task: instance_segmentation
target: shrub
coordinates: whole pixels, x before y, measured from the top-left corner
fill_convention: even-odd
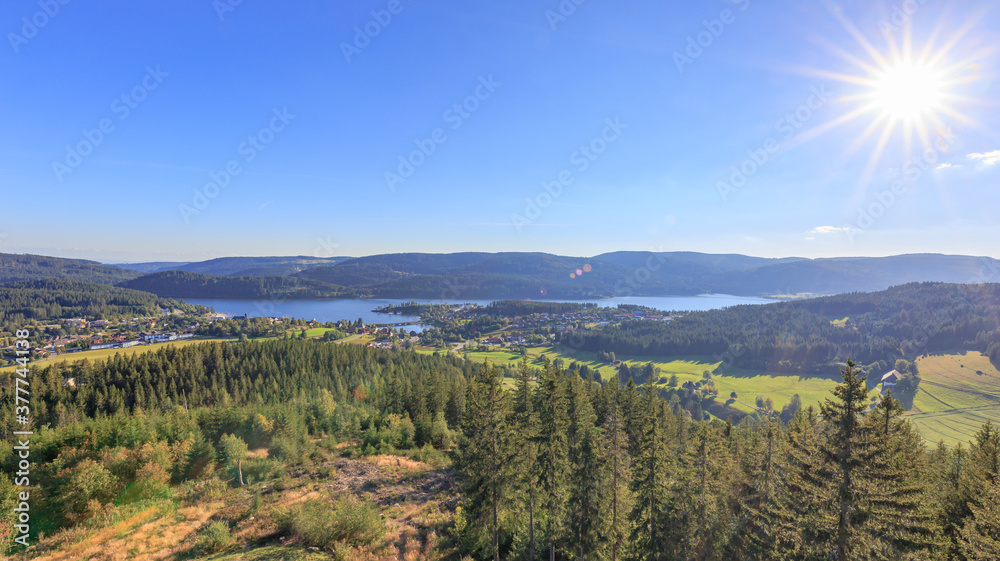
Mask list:
[[[348,498],[339,498],[332,505],[320,499],[309,500],[292,510],[282,525],[285,532],[300,538],[309,545],[323,548],[335,553],[338,547],[368,547],[377,545],[384,538],[386,530],[376,506],[370,502]]]
[[[197,546],[202,552],[211,553],[222,551],[229,548],[233,544],[233,539],[228,524],[222,521],[218,521],[209,525],[201,530]]]
[[[274,438],[268,450],[269,456],[279,459],[291,464],[297,464],[301,462],[303,450],[298,441],[283,435]]]
[[[228,468],[235,467],[238,461],[247,457],[248,451],[247,445],[240,437],[230,434],[226,434],[221,437],[219,447],[219,459],[221,464]]]
[[[85,459],[74,467],[61,471],[58,476],[65,479],[59,494],[63,510],[68,520],[72,522],[86,519],[88,513],[94,510],[92,502],[99,506],[107,504],[118,495],[118,480],[114,475],[100,464],[90,459]]]
[[[286,475],[286,468],[281,462],[270,458],[260,458],[256,459],[247,459],[243,461],[243,471],[244,483],[249,484],[266,480],[280,478]]]

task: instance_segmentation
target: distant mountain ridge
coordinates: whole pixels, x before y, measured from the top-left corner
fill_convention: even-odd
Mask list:
[[[139,272],[126,270],[119,267],[88,260],[62,258],[29,254],[0,254],[0,283],[54,279],[59,279],[106,284],[114,284],[139,276]]]
[[[199,262],[159,262],[118,264],[119,267],[144,273],[154,273],[175,270],[214,275],[243,277],[248,276],[287,276],[311,267],[336,264],[354,258],[350,257],[336,257],[324,258],[301,256],[267,256],[263,257],[222,257]]]
[[[366,297],[446,299],[593,299],[607,297],[685,295],[720,293],[747,296],[768,296],[798,294],[833,294],[876,291],[911,282],[975,283],[1000,281],[1000,260],[987,257],[933,254],[911,254],[886,257],[800,258],[764,258],[735,254],[623,251],[583,257],[523,252],[401,253],[356,257],[231,257],[191,263],[164,263],[105,265],[96,262],[35,256],[0,255],[0,282],[61,278],[118,285],[150,291],[165,297],[241,298],[245,297],[320,298]]]

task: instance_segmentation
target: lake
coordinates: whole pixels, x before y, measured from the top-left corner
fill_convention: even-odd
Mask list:
[[[217,312],[235,315],[302,318],[308,320],[313,319],[323,322],[346,320],[355,321],[360,317],[365,324],[418,322],[420,317],[375,313],[373,309],[393,304],[401,304],[411,302],[441,304],[458,304],[469,303],[486,305],[494,300],[371,299],[307,300],[289,300],[279,301],[265,300],[185,299],[189,303],[210,306]],[[634,304],[667,311],[701,311],[745,304],[764,304],[777,301],[772,299],[715,294],[692,296],[633,297],[581,300],[545,300],[559,302],[594,303],[603,307],[615,307],[621,304]],[[427,326],[411,325],[406,330],[421,331]]]

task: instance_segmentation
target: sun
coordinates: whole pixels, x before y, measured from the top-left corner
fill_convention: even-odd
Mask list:
[[[894,121],[901,121],[911,126],[933,116],[942,110],[947,82],[942,72],[927,63],[920,63],[909,61],[903,61],[881,70],[872,79],[872,99],[874,107],[882,111],[885,116]]]
[[[855,122],[865,123],[845,139],[844,158],[860,151],[868,154],[868,162],[857,183],[859,191],[863,191],[880,165],[881,158],[887,149],[897,156],[918,153],[933,147],[936,138],[951,131],[953,126],[981,128],[981,124],[965,113],[981,102],[980,98],[967,96],[985,80],[979,60],[993,52],[993,47],[982,47],[963,39],[971,29],[972,22],[957,26],[951,31],[946,31],[941,25],[915,39],[911,28],[907,26],[873,43],[839,11],[831,14],[839,20],[853,41],[832,42],[822,37],[810,37],[830,51],[831,59],[828,67],[803,66],[797,68],[800,73],[832,82],[831,87],[837,94],[834,99],[840,109],[824,121],[795,136],[791,142],[798,145]]]

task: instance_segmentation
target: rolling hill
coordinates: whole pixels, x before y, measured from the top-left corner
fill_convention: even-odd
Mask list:
[[[1000,281],[1000,260],[984,257],[931,254],[813,259],[793,257],[776,259],[732,254],[623,251],[583,257],[522,252],[403,253],[355,257],[229,257],[191,263],[137,263],[112,266],[90,261],[29,255],[0,255],[0,283],[57,278],[113,285],[154,274],[159,276],[140,281],[134,286],[155,286],[159,295],[177,297],[240,297],[246,294],[273,296],[304,295],[447,299],[501,299],[516,298],[585,299],[620,296],[654,296],[717,293],[750,296],[801,294],[817,295],[880,290],[912,282],[978,283]],[[225,278],[263,278],[262,282],[229,282],[179,275],[163,275],[171,271]]]
[[[120,287],[150,292],[163,297],[178,298],[221,298],[244,299],[280,298],[289,299],[315,299],[345,297],[353,297],[354,293],[342,287],[318,281],[293,277],[270,276],[266,277],[227,277],[179,271],[165,271],[144,276],[121,283]]]
[[[89,260],[71,259],[28,254],[0,254],[0,283],[4,283],[50,279],[61,279],[108,284],[113,284],[138,277],[139,273]]]
[[[125,263],[117,266],[145,273],[163,272],[172,270],[223,276],[288,276],[305,269],[318,266],[335,264],[353,258],[347,257],[338,257],[322,258],[302,256],[272,256],[268,257],[222,257],[199,262],[176,262]]]

